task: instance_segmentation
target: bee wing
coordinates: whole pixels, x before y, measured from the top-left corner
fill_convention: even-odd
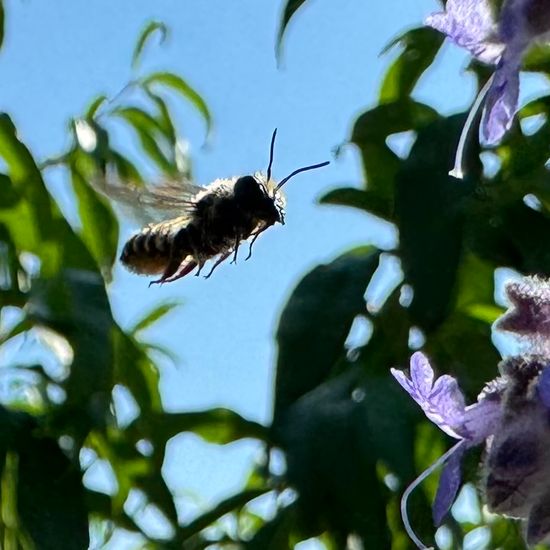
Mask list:
[[[194,211],[197,195],[204,191],[203,187],[197,186],[185,181],[167,181],[153,187],[136,186],[132,184],[113,183],[103,179],[94,181],[92,185],[100,192],[121,206],[123,211],[141,223],[158,223],[174,217],[182,218],[190,217]]]

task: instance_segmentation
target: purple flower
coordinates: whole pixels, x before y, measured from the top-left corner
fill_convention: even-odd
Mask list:
[[[506,292],[512,306],[494,326],[498,329],[510,331],[521,337],[526,345],[521,354],[504,359],[499,365],[500,376],[488,384],[473,405],[467,406],[456,380],[447,374],[436,379],[427,358],[419,351],[411,357],[409,376],[396,369],[390,370],[398,382],[420,406],[429,419],[458,442],[417,478],[404,492],[401,504],[402,517],[408,534],[419,548],[427,548],[416,536],[408,520],[407,500],[412,491],[438,467],[444,465],[433,507],[434,524],[439,525],[449,510],[461,485],[461,461],[467,449],[481,444],[485,445],[480,481],[484,501],[490,511],[522,520],[527,544],[533,545],[550,540],[550,281],[538,277],[526,277],[520,281],[507,284]]]
[[[524,278],[520,281],[507,284],[506,289],[506,295],[513,306],[499,320],[496,325],[499,329],[508,331],[536,340],[539,336],[546,340],[550,335],[550,282],[534,276]]]
[[[550,3],[546,0],[506,0],[498,16],[494,14],[490,0],[448,0],[445,12],[435,13],[427,18],[426,24],[444,33],[458,45],[468,50],[479,61],[497,66],[495,72],[478,97],[463,131],[456,161],[461,159],[467,135],[479,106],[484,99],[484,109],[481,126],[483,138],[488,145],[498,144],[511,126],[518,106],[519,86],[519,72],[524,54],[533,42],[545,39],[545,34],[550,31]],[[462,178],[461,162],[457,162],[452,174]]]
[[[461,459],[468,448],[482,443],[497,430],[501,416],[501,388],[498,382],[488,386],[478,399],[476,404],[465,406],[465,400],[456,380],[448,375],[443,375],[434,381],[434,373],[426,356],[417,351],[410,359],[410,379],[402,371],[391,369],[392,374],[400,384],[420,406],[428,418],[447,434],[459,440],[457,444],[419,477],[407,490],[403,497],[403,516],[409,534],[420,548],[424,547],[414,534],[406,518],[406,499],[412,490],[440,464],[445,463],[433,507],[434,523],[439,525],[453,503],[461,483]]]

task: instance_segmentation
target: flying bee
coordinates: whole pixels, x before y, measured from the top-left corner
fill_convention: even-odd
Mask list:
[[[147,189],[103,182],[99,186],[104,194],[117,201],[147,214],[153,213],[154,222],[147,225],[127,241],[123,248],[120,259],[127,269],[138,274],[161,276],[149,284],[172,282],[183,277],[197,268],[196,276],[200,273],[206,261],[216,260],[206,278],[210,277],[216,267],[233,255],[232,263],[236,263],[239,247],[242,241],[251,239],[247,261],[251,256],[252,246],[261,233],[276,223],[284,224],[285,197],[281,189],[290,179],[300,173],[329,165],[329,161],[299,168],[277,183],[271,179],[276,131],[272,135],[267,172],[216,180],[203,188],[186,182],[167,183]]]

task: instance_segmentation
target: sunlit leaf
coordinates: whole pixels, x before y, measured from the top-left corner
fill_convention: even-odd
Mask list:
[[[212,118],[209,110],[205,102],[200,95],[179,76],[173,73],[167,72],[157,72],[147,77],[142,82],[146,86],[157,84],[165,86],[177,92],[185,99],[189,101],[199,112],[205,120],[208,134],[211,130]]]
[[[130,330],[134,335],[148,328],[177,307],[181,305],[181,302],[166,302],[156,307],[149,312],[133,326],[134,327]]]
[[[107,100],[107,97],[104,95],[100,95],[91,102],[85,113],[85,119],[93,119],[97,112],[101,107]]]
[[[283,38],[287,27],[290,21],[306,1],[307,0],[287,0],[284,9],[282,17],[279,25],[279,29],[277,35],[276,43],[277,51],[277,57],[281,56]]]
[[[380,103],[390,102],[405,98],[411,94],[416,84],[423,73],[432,63],[443,42],[444,35],[428,27],[421,27],[407,32],[392,43],[390,47],[397,45],[403,49],[387,71],[381,86],[379,97]]]
[[[134,107],[125,107],[113,110],[112,114],[122,118],[132,127],[138,137],[143,150],[149,157],[166,175],[177,175],[177,169],[174,158],[169,158],[157,140],[158,134],[161,129],[156,119],[142,109]]]
[[[143,50],[147,42],[151,39],[152,35],[158,31],[160,35],[160,42],[161,44],[166,40],[168,32],[168,28],[163,22],[157,21],[151,21],[143,29],[136,43],[132,57],[132,67],[136,68],[140,62]]]
[[[116,256],[118,240],[118,224],[111,209],[105,204],[104,199],[97,194],[86,181],[77,164],[75,160],[70,164],[72,185],[78,202],[80,219],[82,226],[81,232],[82,238],[90,250],[107,281],[111,280],[111,269]]]

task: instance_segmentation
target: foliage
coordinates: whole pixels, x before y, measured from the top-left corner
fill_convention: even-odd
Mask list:
[[[400,261],[404,275],[397,286],[384,288],[385,299],[374,309],[369,301],[382,256],[372,247],[355,248],[306,275],[297,285],[281,315],[277,336],[277,354],[274,422],[267,428],[224,409],[179,414],[164,411],[158,387],[159,372],[141,333],[174,307],[163,303],[126,332],[114,320],[106,291],[116,253],[119,227],[108,203],[89,185],[97,168],[109,163],[120,177],[138,184],[145,179],[138,166],[111,145],[109,137],[118,122],[128,125],[138,138],[145,159],[169,178],[193,175],[164,94],[190,101],[210,129],[211,115],[201,96],[178,75],[165,71],[135,78],[115,99],[98,96],[72,126],[74,140],[66,153],[39,163],[19,137],[9,114],[0,115],[0,153],[6,172],[0,175],[0,294],[2,317],[1,346],[31,340],[55,353],[58,370],[43,364],[13,364],[3,368],[5,376],[32,372],[31,398],[19,396],[0,408],[0,450],[1,476],[0,539],[7,548],[55,548],[61,533],[76,549],[88,545],[88,518],[140,533],[154,548],[198,548],[212,545],[258,549],[285,549],[306,538],[318,536],[328,548],[344,548],[351,537],[358,537],[367,549],[411,549],[399,516],[399,497],[406,484],[435,459],[448,441],[427,423],[389,376],[389,367],[406,364],[415,342],[411,335],[421,333],[425,349],[441,369],[455,373],[472,399],[486,381],[494,378],[499,356],[491,342],[491,325],[501,311],[493,304],[495,270],[504,266],[522,273],[550,274],[550,180],[546,164],[550,143],[550,102],[544,97],[525,106],[519,118],[545,115],[540,127],[526,135],[519,123],[495,151],[499,169],[489,177],[484,171],[476,144],[467,153],[468,180],[460,182],[448,176],[464,115],[446,117],[412,97],[417,82],[433,63],[442,39],[430,29],[415,29],[393,45],[401,48],[383,78],[378,103],[357,118],[350,139],[361,155],[365,177],[364,188],[333,189],[320,202],[349,206],[393,223],[399,230],[399,245],[388,253]],[[274,474],[269,462],[253,471],[244,489],[186,525],[181,522],[161,472],[167,440],[182,432],[193,432],[211,442],[220,444],[253,437],[285,452],[287,472]],[[519,548],[522,542],[512,522],[481,515],[478,526],[447,519],[456,548],[474,527],[487,526],[492,536],[488,548]],[[173,526],[171,540],[152,540],[124,505],[135,490]],[[43,181],[46,171],[61,168],[72,184],[80,223],[69,225]],[[116,491],[110,495],[90,490],[82,483],[83,453],[107,462],[116,476]],[[420,533],[428,540],[434,535],[428,504],[436,488],[432,479],[414,496],[411,517]],[[113,406],[114,392],[123,387],[139,406],[139,415],[127,425],[120,422]],[[287,495],[292,488],[296,498],[280,499],[269,522],[253,513],[249,504],[256,499]],[[345,343],[355,320],[367,321],[372,330],[366,343],[352,350]],[[166,36],[166,26],[157,22],[147,25],[134,49],[134,66],[153,32]],[[409,154],[400,156],[391,149],[390,138],[407,132],[413,143]],[[95,142],[88,147],[76,136],[81,119],[94,129]],[[550,61],[549,53],[539,49],[527,62],[543,71]],[[279,36],[303,2],[287,2]],[[217,520],[230,514],[238,528],[230,532]],[[148,442],[151,453],[140,451],[143,441]]]

